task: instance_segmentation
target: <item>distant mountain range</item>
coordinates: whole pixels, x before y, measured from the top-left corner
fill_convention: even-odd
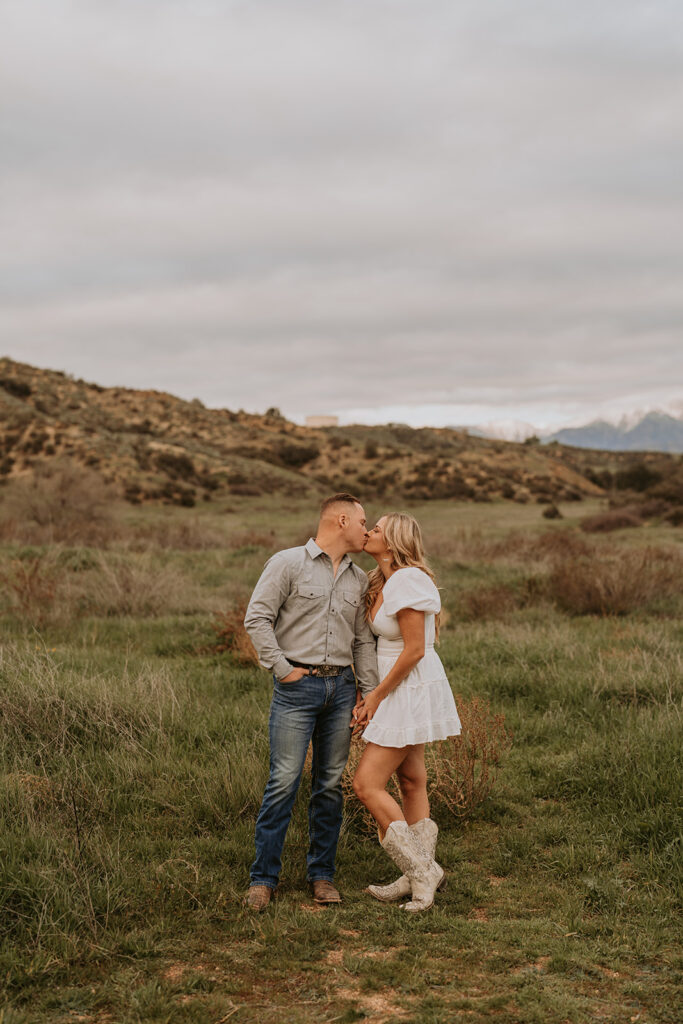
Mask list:
[[[603,420],[597,420],[579,428],[566,428],[553,434],[543,441],[557,441],[563,444],[586,448],[596,448],[615,451],[653,451],[675,453],[683,453],[683,420],[661,412],[649,412],[634,425],[615,425]]]
[[[616,424],[603,420],[596,420],[579,427],[564,428],[551,434],[545,434],[535,428],[531,424],[519,421],[504,420],[465,428],[472,435],[491,439],[495,438],[520,442],[532,436],[538,436],[543,443],[557,442],[569,446],[610,451],[683,453],[683,417],[676,417],[667,413],[653,411],[634,419],[626,417]]]

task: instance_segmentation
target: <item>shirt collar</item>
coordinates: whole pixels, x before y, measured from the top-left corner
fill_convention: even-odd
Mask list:
[[[324,553],[323,551],[316,542],[313,538],[310,538],[305,546],[306,549],[310,556],[315,559],[319,556]]]
[[[314,559],[326,553],[319,546],[313,538],[310,538],[306,544],[305,548],[309,555]],[[344,553],[340,562],[340,568],[352,562],[348,553]]]

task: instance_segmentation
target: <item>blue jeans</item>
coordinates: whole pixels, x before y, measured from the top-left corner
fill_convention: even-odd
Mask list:
[[[307,857],[307,876],[309,881],[334,879],[335,858],[342,817],[342,776],[348,757],[351,733],[350,724],[356,692],[353,670],[349,667],[336,677],[305,676],[299,681],[287,684],[275,680],[269,720],[270,748],[270,774],[257,820],[255,835],[256,857],[251,869],[251,884],[277,887],[281,867],[281,855],[310,740],[313,744],[312,789],[309,807],[309,847]]]

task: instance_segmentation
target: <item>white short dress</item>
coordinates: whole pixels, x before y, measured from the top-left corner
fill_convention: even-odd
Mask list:
[[[435,632],[435,614],[440,611],[441,604],[438,589],[428,575],[419,568],[407,567],[396,571],[384,584],[383,602],[370,626],[378,640],[377,651],[380,682],[385,678],[404,648],[404,644],[396,615],[401,609],[411,608],[425,613],[425,655],[403,681],[383,699],[363,734],[363,739],[381,746],[400,747],[444,739],[461,733],[461,725],[452,692],[441,661],[434,648]]]

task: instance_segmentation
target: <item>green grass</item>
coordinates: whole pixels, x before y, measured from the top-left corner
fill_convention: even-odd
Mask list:
[[[567,616],[543,599],[479,622],[459,618],[457,595],[469,588],[545,573],[546,562],[517,548],[519,535],[574,528],[572,519],[548,526],[535,506],[429,504],[416,510],[433,545],[449,616],[440,652],[457,695],[488,697],[515,737],[495,789],[469,820],[459,824],[434,800],[434,813],[441,827],[439,855],[450,877],[432,912],[414,918],[363,894],[365,884],[392,879],[395,869],[353,812],[345,820],[338,857],[338,881],[346,900],[339,908],[315,909],[305,889],[306,780],[288,834],[280,894],[268,912],[255,918],[241,907],[253,851],[253,827],[267,773],[268,675],[220,656],[197,652],[211,640],[210,612],[246,597],[270,549],[263,542],[243,543],[246,534],[276,529],[275,545],[301,541],[311,516],[303,506],[285,512],[244,500],[232,513],[173,511],[174,521],[209,525],[226,543],[206,550],[158,549],[123,540],[102,553],[62,548],[51,552],[70,602],[51,610],[39,627],[7,602],[2,628],[0,711],[3,772],[0,782],[0,1021],[4,1024],[59,1022],[184,1022],[467,1021],[536,1022],[674,1022],[681,1018],[681,817],[682,679],[680,604],[619,617]],[[117,613],[121,597],[96,590],[98,558],[130,564],[145,595],[153,572],[168,571],[169,590],[164,601],[135,616]],[[640,541],[680,550],[679,532],[655,526]],[[128,528],[160,520],[169,514],[135,509]],[[100,593],[99,610],[72,598],[76,580],[86,597]],[[508,555],[491,555],[487,543],[510,539]],[[634,547],[636,530],[604,542]],[[9,545],[1,555],[3,566],[22,553]],[[567,516],[587,513],[571,504]]]

